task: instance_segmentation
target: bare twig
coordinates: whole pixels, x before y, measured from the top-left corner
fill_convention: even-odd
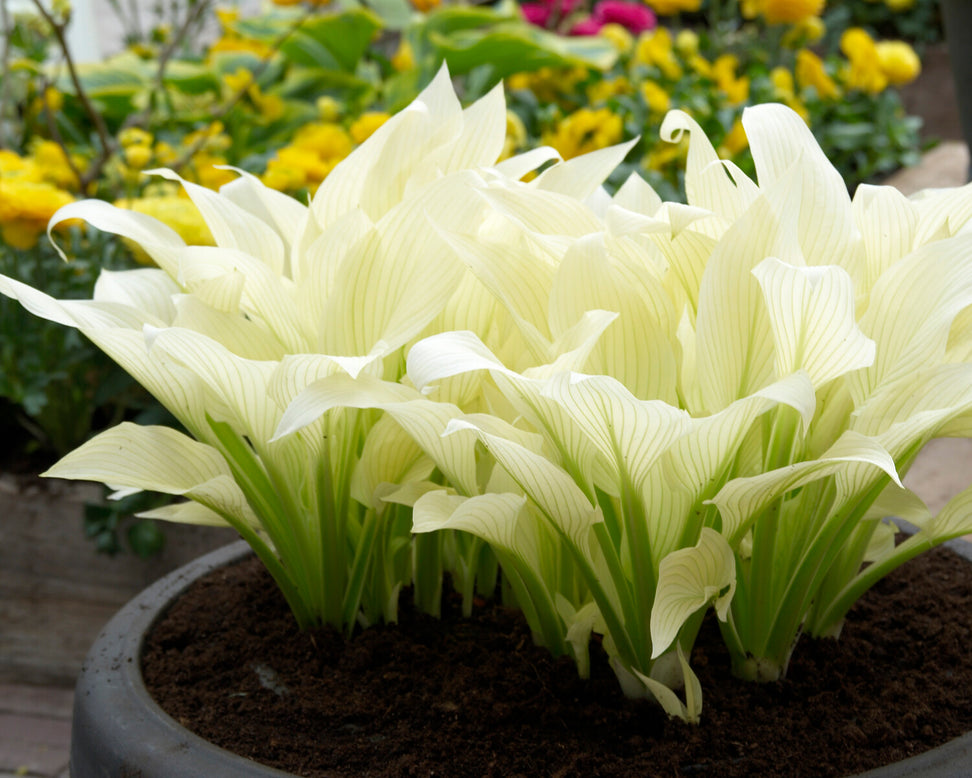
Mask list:
[[[296,32],[312,14],[311,10],[307,11],[277,37],[270,46],[270,53],[260,61],[251,73],[248,81],[233,94],[231,98],[214,112],[211,117],[211,122],[221,119],[242,99],[269,65],[270,59],[290,36]],[[177,172],[186,166],[191,159],[203,146],[207,140],[206,135],[202,135],[173,162],[171,168]]]
[[[86,192],[89,184],[99,177],[104,166],[112,155],[112,144],[107,128],[101,115],[94,106],[83,87],[65,37],[66,22],[57,22],[39,0],[32,0],[39,13],[50,26],[62,54],[78,99],[85,113],[92,122],[101,145],[101,150],[98,156],[79,179],[79,183],[82,192]],[[66,157],[71,159],[67,149],[62,147]]]

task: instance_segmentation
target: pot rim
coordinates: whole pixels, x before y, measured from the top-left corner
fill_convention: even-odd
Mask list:
[[[145,636],[178,596],[198,579],[217,568],[236,562],[253,553],[242,539],[207,554],[161,578],[123,606],[100,633],[83,664],[75,690],[71,743],[71,775],[75,778],[135,774],[148,778],[171,778],[175,776],[238,776],[242,778],[293,778],[291,774],[257,762],[221,748],[186,729],[160,708],[146,689],[141,675],[141,657]],[[866,771],[850,778],[955,778],[966,775],[972,759],[972,730],[935,748],[894,763]],[[943,544],[972,563],[972,542],[956,539]]]

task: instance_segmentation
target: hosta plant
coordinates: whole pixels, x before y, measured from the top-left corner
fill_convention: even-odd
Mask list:
[[[159,397],[188,431],[123,425],[105,432],[63,459],[48,475],[103,480],[123,493],[147,488],[189,498],[150,514],[171,520],[228,523],[249,541],[281,586],[301,624],[329,623],[344,628],[394,616],[400,586],[413,582],[420,606],[434,612],[443,571],[449,571],[469,603],[475,586],[493,587],[498,559],[510,598],[522,609],[538,641],[588,671],[590,638],[597,633],[627,694],[655,698],[670,714],[697,721],[702,694],[688,660],[706,609],[714,606],[737,674],[766,681],[782,675],[799,634],[835,635],[850,604],[881,575],[921,550],[972,530],[965,492],[934,518],[899,480],[927,439],[970,433],[972,301],[972,189],[946,190],[909,201],[892,190],[862,186],[853,199],[797,114],[777,104],[749,109],[743,120],[755,161],[756,181],[720,158],[689,116],[673,111],[661,130],[667,142],[689,133],[685,204],[664,202],[636,176],[611,197],[600,187],[631,146],[607,148],[562,163],[546,148],[499,162],[507,117],[501,90],[462,111],[444,70],[422,96],[335,168],[306,207],[244,175],[217,194],[187,184],[218,245],[190,246],[151,218],[92,201],[67,206],[53,221],[78,217],[139,244],[159,267],[103,275],[92,301],[57,301],[11,278],[0,278],[0,290],[40,315],[77,327]],[[886,515],[904,516],[920,527],[912,539],[894,547]]]
[[[851,604],[881,576],[921,551],[972,530],[972,490],[960,494],[935,517],[900,481],[918,452],[932,437],[968,434],[972,407],[969,318],[972,290],[972,188],[935,192],[910,201],[893,189],[862,186],[853,199],[800,118],[782,105],[749,108],[743,119],[758,173],[755,182],[718,155],[686,113],[670,113],[661,132],[668,141],[690,132],[685,204],[664,203],[636,177],[611,198],[599,190],[574,198],[545,190],[543,183],[484,179],[477,196],[493,209],[487,222],[462,231],[448,215],[432,215],[438,229],[517,327],[518,348],[495,351],[473,332],[435,333],[409,349],[406,387],[326,378],[305,390],[283,416],[283,437],[344,403],[388,409],[409,429],[429,420],[417,441],[443,473],[455,472],[457,439],[481,445],[480,478],[409,484],[387,498],[413,504],[415,532],[462,529],[490,542],[538,639],[556,652],[571,654],[584,673],[590,634],[597,632],[627,693],[654,696],[670,713],[695,720],[701,697],[687,658],[707,605],[714,605],[737,675],[762,681],[781,677],[800,634],[835,637]],[[906,517],[919,531],[896,548],[889,516]],[[441,396],[464,378],[464,398],[442,410]],[[549,349],[569,339],[572,348]],[[684,700],[672,691],[684,683]]]

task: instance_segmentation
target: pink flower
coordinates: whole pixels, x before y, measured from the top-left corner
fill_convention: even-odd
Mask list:
[[[626,0],[601,0],[593,7],[593,19],[599,22],[599,27],[609,23],[619,24],[635,34],[655,28],[657,20],[653,12],[640,2],[633,2]]]
[[[590,36],[597,35],[604,23],[598,21],[593,17],[587,17],[572,26],[569,32],[570,36]]]
[[[532,24],[546,28],[554,18],[558,21],[567,17],[583,0],[541,0],[537,2],[522,3],[520,7],[526,20]]]

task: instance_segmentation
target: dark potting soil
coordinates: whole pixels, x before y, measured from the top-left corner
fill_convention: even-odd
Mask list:
[[[837,776],[853,774],[922,752],[972,728],[972,565],[946,549],[937,549],[910,562],[880,583],[854,607],[839,641],[800,640],[785,681],[765,686],[733,680],[715,623],[706,622],[691,660],[703,687],[702,723],[698,727],[668,720],[652,703],[625,700],[601,652],[592,645],[592,679],[580,681],[570,660],[555,660],[533,645],[526,625],[514,611],[484,603],[469,621],[460,617],[455,596],[446,597],[442,622],[414,612],[404,597],[398,625],[364,629],[347,642],[330,630],[299,633],[280,595],[255,558],[208,575],[179,600],[150,636],[144,661],[147,686],[164,709],[190,729],[230,750],[299,775],[310,776]]]

